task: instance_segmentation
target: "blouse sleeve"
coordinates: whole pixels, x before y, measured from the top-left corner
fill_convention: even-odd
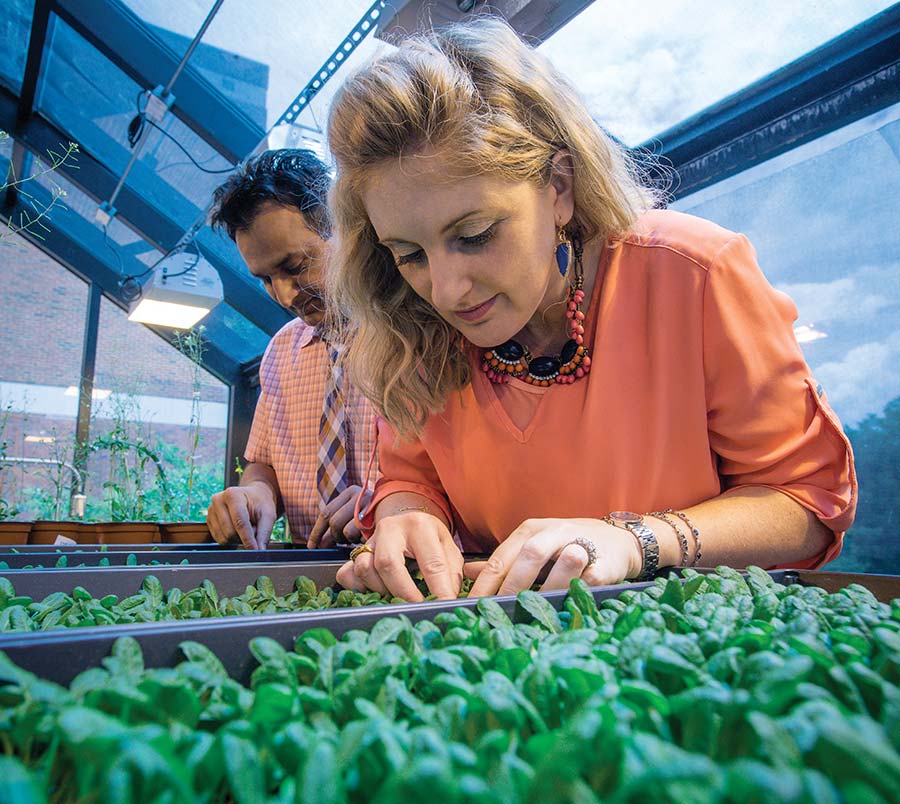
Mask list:
[[[719,460],[719,471],[726,489],[758,484],[779,490],[815,514],[836,536],[825,553],[794,566],[817,566],[839,555],[844,532],[852,523],[856,508],[857,486],[851,446],[819,383],[812,377],[792,329],[798,313],[790,298],[770,286],[757,265],[755,252],[746,237],[735,236],[719,251],[708,271],[704,296],[704,361],[710,443]]]
[[[440,480],[423,444],[420,440],[406,441],[399,438],[389,424],[382,417],[378,417],[376,423],[376,447],[381,475],[376,481],[374,495],[364,515],[359,518],[364,536],[368,540],[375,528],[374,516],[377,505],[389,495],[401,492],[412,492],[423,496],[432,501],[444,514],[453,532],[453,519],[448,501]]]

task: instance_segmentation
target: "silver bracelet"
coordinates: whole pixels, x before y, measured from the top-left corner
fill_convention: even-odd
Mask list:
[[[670,516],[668,511],[659,511],[655,512],[650,512],[647,516],[658,519],[671,527],[677,535],[681,550],[681,556],[680,567],[688,567],[689,551],[689,547],[686,535],[679,527],[675,520]]]
[[[670,513],[675,515],[681,519],[688,527],[695,541],[696,551],[694,559],[690,566],[693,567],[698,565],[701,560],[702,555],[701,548],[702,548],[699,530],[694,525],[684,512],[669,508],[663,513]]]

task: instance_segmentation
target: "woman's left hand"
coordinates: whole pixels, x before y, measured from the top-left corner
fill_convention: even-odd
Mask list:
[[[465,567],[466,576],[476,579],[469,594],[473,597],[515,593],[532,587],[546,564],[554,563],[540,591],[567,589],[572,578],[581,578],[590,586],[613,584],[639,575],[642,568],[642,554],[635,536],[627,530],[609,524],[599,519],[548,519],[527,519],[501,543],[487,561],[467,563]],[[588,540],[595,547],[596,558],[591,564],[588,548],[577,544],[576,539]]]

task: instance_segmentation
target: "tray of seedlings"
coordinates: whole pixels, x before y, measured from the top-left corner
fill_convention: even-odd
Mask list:
[[[174,550],[183,551],[208,551],[237,550],[242,548],[233,545],[225,547],[213,542],[204,543],[163,543],[150,545],[146,543],[124,544],[32,544],[15,546],[5,545],[0,545],[0,557],[10,553],[15,554],[24,552],[35,553],[86,553],[101,552],[168,551]],[[270,543],[269,549],[280,549],[286,543]]]
[[[900,779],[900,579],[829,573],[718,569],[710,574],[687,571],[648,583],[590,589],[577,580],[565,592],[440,602],[92,628],[5,636],[0,647],[0,774],[24,800],[162,800],[174,802],[396,802],[428,795],[441,802],[641,802],[705,802],[731,804],[754,802],[896,802]],[[308,578],[302,594],[331,595]]]
[[[251,550],[239,550],[225,549],[197,551],[170,550],[166,551],[144,550],[104,552],[42,552],[22,551],[0,555],[0,572],[23,570],[88,568],[126,566],[147,566],[189,564],[196,565],[295,562],[313,562],[347,560],[351,547],[314,550],[301,549]]]

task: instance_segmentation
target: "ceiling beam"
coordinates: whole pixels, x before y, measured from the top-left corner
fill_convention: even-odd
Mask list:
[[[35,0],[27,54],[17,113],[17,120],[22,121],[26,120],[32,115],[41,69],[44,48],[51,23],[51,12],[54,0]]]
[[[660,155],[664,164],[676,168],[680,182],[670,191],[678,199],[713,184],[900,101],[900,3],[884,11],[766,77],[647,141],[640,148]],[[668,174],[660,172],[656,177],[664,186]]]

